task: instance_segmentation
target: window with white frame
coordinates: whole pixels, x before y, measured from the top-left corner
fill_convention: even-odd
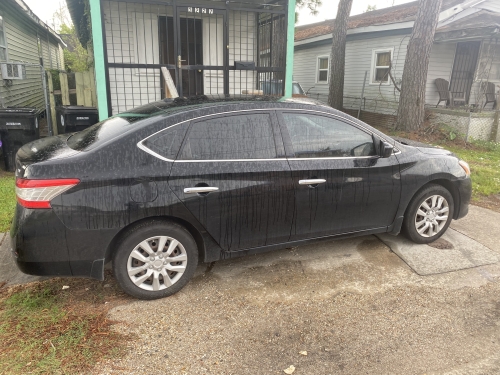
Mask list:
[[[373,53],[372,64],[371,83],[376,84],[390,84],[389,72],[392,58],[393,50],[391,49],[386,49],[384,50],[374,50]]]
[[[317,83],[328,83],[329,69],[329,57],[327,56],[322,56],[318,57],[317,65],[318,69],[317,76]]]
[[[2,14],[0,14],[0,61],[6,61],[7,59],[7,46],[6,41],[5,28],[4,19]]]

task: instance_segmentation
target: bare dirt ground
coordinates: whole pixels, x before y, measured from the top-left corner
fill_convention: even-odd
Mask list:
[[[120,322],[114,329],[132,334],[129,344],[129,353],[124,359],[98,364],[95,374],[281,374],[293,364],[295,374],[500,374],[500,268],[499,264],[425,277],[418,276],[396,255],[374,236],[348,240],[332,241],[245,258],[215,263],[214,267],[200,266],[197,275],[187,287],[175,296],[152,302],[136,301],[114,308],[109,317]]]
[[[482,197],[478,200],[477,201],[473,201],[472,204],[478,206],[492,210],[496,212],[500,213],[500,195],[492,195],[488,197]]]

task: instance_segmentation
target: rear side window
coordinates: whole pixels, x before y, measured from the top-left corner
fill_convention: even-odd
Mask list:
[[[340,120],[324,116],[308,114],[294,113],[283,113],[284,121],[289,133],[295,157],[300,158],[348,157],[356,157],[371,156],[375,155],[375,150],[372,136],[357,128]]]
[[[179,150],[185,135],[189,123],[185,123],[177,125],[168,128],[146,139],[142,144],[149,149],[154,152],[168,159],[173,160],[175,159]]]
[[[200,121],[192,124],[179,159],[184,160],[218,160],[251,159],[272,159],[277,157],[276,149],[273,134],[270,115],[266,113],[262,114],[254,114],[236,115],[221,117]]]

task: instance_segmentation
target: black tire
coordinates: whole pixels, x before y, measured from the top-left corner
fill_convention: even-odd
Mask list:
[[[113,272],[121,288],[128,294],[139,299],[150,300],[162,298],[172,295],[182,289],[194,275],[198,262],[198,249],[195,240],[185,228],[178,224],[160,220],[148,220],[130,229],[119,241],[113,256]],[[128,267],[140,269],[145,269],[129,277]],[[180,259],[185,257],[188,259],[169,263],[166,259],[172,259],[172,255]],[[149,273],[151,274],[145,281],[139,281]],[[173,252],[167,256],[170,244]],[[163,241],[166,241],[162,249],[158,249]],[[173,267],[177,267],[178,272],[169,269]],[[137,281],[138,285],[133,282],[132,278]],[[167,273],[168,281],[163,274]],[[130,256],[135,249],[134,256]],[[144,244],[145,240],[149,248]],[[178,245],[174,240],[179,241]]]
[[[427,244],[435,241],[445,233],[449,226],[453,217],[454,211],[454,203],[452,195],[444,186],[433,184],[425,187],[414,196],[410,202],[406,212],[403,224],[403,233],[412,241],[418,244]],[[434,226],[420,234],[417,229],[417,219],[421,219],[418,222],[423,224],[420,228],[428,224],[423,220],[427,220],[427,216],[419,215],[417,218],[417,213],[425,201],[429,200],[434,196],[439,196],[444,198],[447,204],[448,209],[447,216],[447,220],[441,220],[439,226]],[[428,219],[431,224],[433,216],[443,217],[443,214],[435,214],[436,210],[428,210],[430,215]],[[438,232],[433,235],[431,234],[434,232]],[[427,210],[425,212],[427,215]]]

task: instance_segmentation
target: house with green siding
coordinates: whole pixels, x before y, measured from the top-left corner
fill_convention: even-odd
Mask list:
[[[63,48],[65,44],[57,33],[37,17],[22,0],[0,0],[0,107],[35,107],[41,110],[45,109],[44,87],[42,83],[44,78],[43,68],[47,70],[51,69],[64,70]]]

